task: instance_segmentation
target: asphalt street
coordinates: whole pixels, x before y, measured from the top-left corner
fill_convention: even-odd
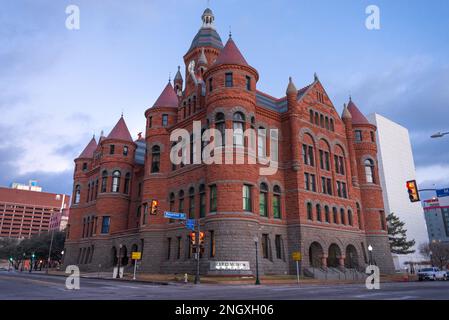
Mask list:
[[[327,285],[303,285],[299,287],[295,285],[219,285],[203,284],[196,286],[192,284],[176,284],[160,285],[138,282],[80,278],[80,290],[68,290],[65,286],[66,277],[38,274],[0,272],[0,300],[52,300],[56,299],[73,300],[212,300],[309,300],[313,299],[332,300],[360,299],[365,300],[411,300],[415,299],[434,300],[449,299],[449,281],[384,283],[379,290],[367,290],[363,284]]]

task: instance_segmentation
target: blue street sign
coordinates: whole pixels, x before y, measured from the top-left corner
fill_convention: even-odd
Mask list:
[[[442,197],[448,197],[449,195],[449,188],[445,188],[447,189],[442,189],[436,190],[437,197],[441,198]]]
[[[164,217],[167,218],[171,219],[184,220],[186,219],[186,214],[184,213],[169,212],[165,211],[164,213]]]
[[[191,229],[193,231],[194,231],[196,222],[195,221],[194,219],[188,219],[186,222],[186,228]]]

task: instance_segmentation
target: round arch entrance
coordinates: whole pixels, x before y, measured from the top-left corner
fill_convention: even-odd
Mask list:
[[[323,248],[322,247],[318,242],[314,242],[310,245],[309,250],[309,263],[311,267],[322,267]]]
[[[348,245],[346,248],[345,263],[345,267],[351,269],[360,267],[359,266],[359,259],[358,254],[356,248],[352,245]]]
[[[341,251],[338,245],[334,243],[329,247],[329,250],[327,262],[328,267],[339,267],[340,265],[339,260],[341,256]]]

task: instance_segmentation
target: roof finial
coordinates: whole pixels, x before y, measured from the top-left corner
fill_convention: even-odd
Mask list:
[[[232,39],[232,28],[230,24],[229,29],[229,39]]]
[[[350,93],[349,97],[349,101],[352,102],[352,97]]]
[[[95,139],[95,133],[93,133],[93,139]]]
[[[100,137],[103,137],[104,135],[104,130],[101,130]]]
[[[317,73],[315,71],[314,76],[314,80],[317,81],[319,80]]]
[[[168,82],[171,83],[171,72],[169,72],[169,78]]]
[[[123,118],[123,107],[121,113],[121,118]]]

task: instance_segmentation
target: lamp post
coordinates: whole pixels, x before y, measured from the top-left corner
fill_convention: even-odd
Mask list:
[[[121,258],[122,244],[119,245],[118,260],[118,265],[117,274],[116,278],[119,279],[120,279],[120,274],[121,262]]]
[[[444,137],[444,136],[449,134],[449,132],[438,132],[434,134],[431,137],[431,138],[436,139],[436,138],[440,138]]]
[[[373,263],[372,254],[373,248],[370,244],[368,247],[369,255],[369,264],[372,265]]]
[[[260,285],[259,273],[258,256],[258,238],[256,235],[254,238],[256,253],[256,278],[255,285]]]
[[[54,228],[52,228],[51,233],[51,238],[49,250],[47,263],[46,274],[48,274],[49,270],[49,268],[51,260],[51,254],[53,242],[54,234]],[[52,220],[54,211],[55,210],[51,209],[50,221]]]

